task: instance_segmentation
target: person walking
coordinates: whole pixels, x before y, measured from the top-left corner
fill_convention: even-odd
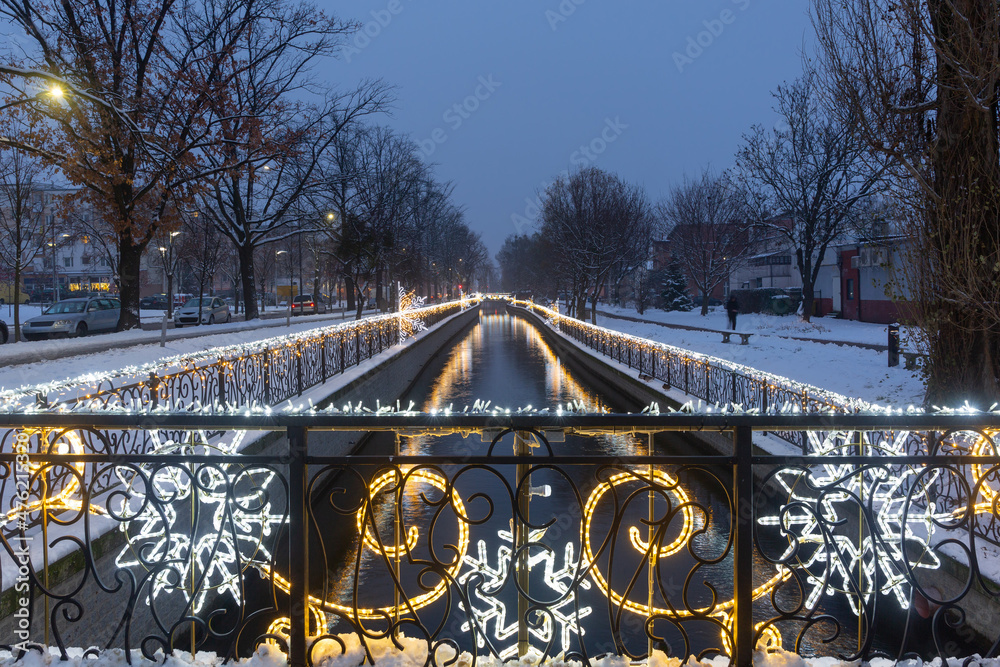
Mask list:
[[[739,310],[739,305],[735,295],[731,295],[726,305],[730,326],[734,332],[736,329],[736,323]]]

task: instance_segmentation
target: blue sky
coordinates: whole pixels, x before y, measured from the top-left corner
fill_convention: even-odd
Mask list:
[[[419,142],[439,179],[454,181],[456,201],[466,209],[467,219],[494,255],[510,233],[530,231],[535,196],[562,171],[593,164],[644,186],[652,199],[658,199],[686,173],[695,174],[708,165],[721,170],[730,167],[742,135],[757,123],[769,128],[775,121],[770,90],[801,73],[802,54],[813,41],[806,0],[392,0],[320,0],[320,6],[336,15],[366,24],[337,61],[319,75],[340,86],[352,86],[362,79],[378,77],[397,87],[397,99],[391,116],[377,119]]]

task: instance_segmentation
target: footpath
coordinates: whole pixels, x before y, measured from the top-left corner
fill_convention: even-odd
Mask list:
[[[881,352],[886,352],[889,346],[862,342],[825,339],[762,333],[754,333],[755,336],[779,338],[789,340],[844,346],[849,346]],[[598,314],[609,318],[630,321],[643,324],[650,324],[667,328],[692,331],[698,331],[716,334],[719,330],[700,327],[670,323],[623,315],[608,312],[598,309]]]

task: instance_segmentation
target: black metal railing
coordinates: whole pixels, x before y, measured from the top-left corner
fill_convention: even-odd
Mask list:
[[[664,390],[676,389],[712,405],[744,411],[825,413],[863,411],[871,406],[862,401],[715,358],[654,341],[633,336],[587,323],[531,302],[510,300],[514,306],[529,310],[549,321],[556,330],[594,351],[637,371],[640,376],[661,382]],[[807,444],[800,432],[774,432],[776,436],[800,447],[803,453],[809,453]]]
[[[12,390],[0,394],[0,411],[55,407],[70,409],[80,406],[133,410],[177,410],[237,406],[271,406],[297,396],[398,343],[407,320],[418,319],[428,327],[474,302],[456,301],[437,306],[415,309],[404,315],[394,314],[377,316],[252,343],[223,347],[161,361],[139,368],[134,367],[61,382]]]
[[[229,658],[247,655],[263,642],[277,644],[297,666],[345,653],[368,659],[405,648],[434,665],[452,664],[457,651],[479,656],[592,659],[609,651],[637,659],[655,649],[675,656],[728,654],[732,664],[749,665],[754,647],[863,659],[997,654],[997,550],[978,539],[983,523],[996,523],[1000,475],[997,415],[590,415],[547,413],[514,415],[326,414],[259,416],[158,414],[141,426],[132,415],[102,413],[5,415],[0,427],[11,432],[0,447],[0,494],[6,511],[0,565],[6,574],[0,604],[0,634],[16,654],[37,644],[138,650],[148,657],[177,648],[213,650]],[[806,432],[814,448],[810,456],[773,456],[755,452],[754,441],[764,431]],[[707,437],[732,443],[718,454],[675,455],[674,434]],[[332,455],[331,436],[355,441],[364,434],[378,454]],[[122,451],[123,433],[141,428],[160,446],[146,454]],[[270,431],[286,436],[255,456],[234,454],[248,439]]]

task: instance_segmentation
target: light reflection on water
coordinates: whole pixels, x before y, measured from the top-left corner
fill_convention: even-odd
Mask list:
[[[482,314],[478,323],[454,347],[439,372],[424,373],[429,385],[418,386],[410,397],[425,411],[449,408],[460,410],[472,406],[476,400],[491,401],[491,407],[516,409],[530,405],[540,408],[580,401],[596,410],[609,407],[595,392],[584,386],[555,354],[537,329],[522,319],[503,314]]]
[[[403,405],[412,400],[422,411],[471,408],[476,401],[491,401],[491,407],[515,409],[529,405],[540,408],[581,401],[591,409],[624,410],[585,385],[555,354],[538,330],[522,319],[504,314],[482,314],[479,320],[442,359],[427,366]],[[677,475],[695,506],[693,517],[700,530],[691,541],[690,548],[681,549],[660,565],[661,591],[654,589],[655,606],[698,607],[711,603],[713,593],[704,584],[710,581],[719,602],[732,598],[732,553],[725,556],[730,530],[729,470],[676,470],[670,472]],[[566,477],[547,469],[532,474],[531,487],[551,486],[550,496],[531,499],[531,524],[553,523],[540,540],[552,549],[553,563],[564,565],[567,543],[579,558],[582,505],[598,483],[593,467],[567,468]],[[596,561],[618,592],[631,587],[630,599],[644,604],[649,596],[644,558],[630,545],[629,529],[637,528],[643,536],[647,533],[648,493],[630,500],[629,520],[611,526],[611,493],[604,499],[606,515],[597,514],[590,531],[595,550],[608,537],[617,544],[613,568],[606,555]],[[497,565],[500,551],[508,547],[512,500],[513,466],[493,470],[475,469],[462,473],[454,488],[464,500],[485,493],[495,502],[494,516],[475,527],[465,556],[476,560],[480,548]],[[457,521],[452,513],[437,523],[430,547],[427,528],[439,511],[440,492],[423,483],[410,483],[403,490],[404,527],[417,526],[422,533],[414,556],[426,559],[433,549],[439,561],[452,555],[446,545],[455,543]],[[441,437],[402,437],[397,444],[401,455],[454,455],[458,464],[462,455],[484,455],[489,445],[477,436],[450,435]],[[553,443],[556,453],[606,454],[610,457],[647,454],[648,443],[631,435],[586,437],[569,436],[564,443]],[[614,612],[592,584],[581,595],[580,604],[589,606],[593,614],[585,623],[590,654],[616,650],[607,627]],[[387,564],[369,550],[362,551],[360,588],[364,599],[379,598],[379,604],[391,604],[392,590]],[[718,628],[708,623],[684,625],[695,651],[721,644]],[[642,619],[628,612],[620,620],[630,648],[639,654],[645,650]],[[393,502],[380,502],[374,510],[384,543],[393,544]],[[357,551],[353,549],[334,589],[349,596]],[[677,510],[678,499],[656,496],[652,517],[663,517],[665,512]],[[834,647],[824,646],[822,653],[853,651],[855,640],[845,632]],[[415,595],[425,590],[412,584],[421,567],[403,565],[401,571]],[[487,502],[469,500],[467,510],[473,518],[486,516]],[[654,628],[681,650],[676,631],[665,622]],[[756,566],[759,583],[773,574],[773,567],[759,561]],[[507,586],[505,599],[512,619],[516,610],[513,586]],[[439,621],[433,607],[420,613],[428,626]],[[667,530],[667,542],[681,530],[680,514]],[[494,453],[510,455],[513,438],[508,436]],[[463,637],[462,628],[448,625],[447,636]],[[543,580],[532,571],[532,587],[545,589]],[[815,645],[808,639],[801,648],[807,654]],[[460,467],[446,466],[452,476]],[[453,609],[451,620],[462,615]],[[618,494],[621,503],[628,492]],[[551,599],[551,592],[538,596]],[[688,581],[693,568],[698,573]]]

